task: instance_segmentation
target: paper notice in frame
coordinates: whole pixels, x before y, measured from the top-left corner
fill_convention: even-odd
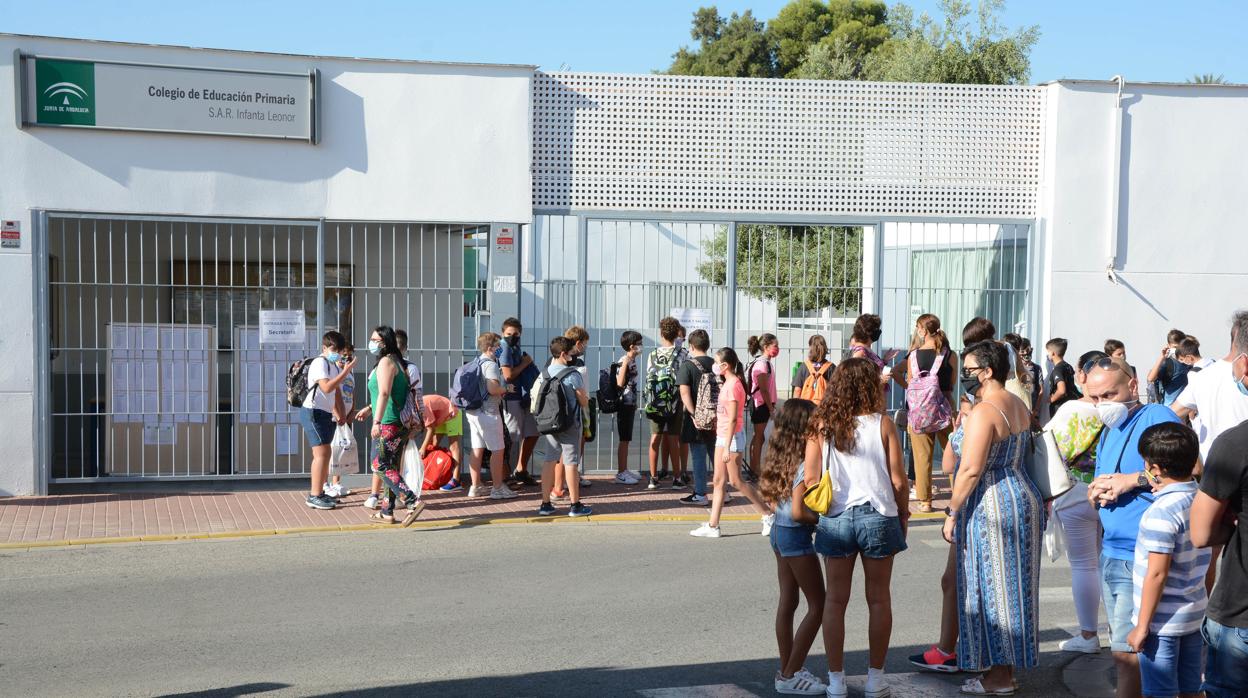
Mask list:
[[[670,316],[676,319],[686,329],[687,333],[700,329],[706,331],[709,336],[712,332],[712,315],[710,309],[698,308],[671,308]]]
[[[5,248],[21,248],[21,243],[20,222],[16,220],[5,220],[0,223],[0,247]]]
[[[496,293],[515,293],[517,290],[517,277],[513,275],[506,275],[504,276],[495,276],[493,282],[493,291]]]
[[[301,345],[305,342],[306,335],[305,314],[303,310],[260,310],[259,315],[259,341],[260,345],[276,344]]]

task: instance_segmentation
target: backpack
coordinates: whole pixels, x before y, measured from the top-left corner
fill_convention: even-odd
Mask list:
[[[607,368],[601,369],[599,373],[599,387],[597,393],[597,402],[599,410],[605,414],[612,414],[617,412],[621,403],[621,394],[617,379],[620,364],[614,363]]]
[[[542,382],[540,390],[536,394],[534,409],[535,420],[540,434],[547,435],[560,433],[570,428],[575,422],[574,406],[570,403],[562,381],[569,375],[576,372],[575,367],[565,367],[558,373]]]
[[[753,401],[749,399],[757,392],[758,388],[753,382],[753,368],[758,361],[765,361],[766,372],[769,376],[772,372],[772,366],[770,362],[766,360],[764,356],[761,354],[751,360],[746,368],[744,380],[747,400],[747,404],[752,405]]]
[[[716,429],[716,412],[718,401],[720,384],[717,378],[710,372],[703,369],[700,363],[696,361],[692,361],[700,374],[695,393],[695,407],[692,418],[695,428],[702,431],[710,431]]]
[[[482,369],[483,358],[478,357],[469,361],[455,371],[453,375],[448,397],[456,408],[463,410],[476,410],[481,408],[488,397]]]
[[[822,402],[827,388],[828,380],[827,374],[832,366],[831,362],[825,361],[820,369],[815,369],[810,361],[806,359],[804,363],[808,371],[808,375],[803,382],[798,395],[801,399],[809,400],[817,404]]]
[[[930,370],[926,371],[919,371],[917,350],[910,353],[908,384],[905,392],[908,411],[908,429],[914,433],[927,434],[941,431],[950,425],[952,417],[949,404],[940,388],[938,375],[947,350],[937,355]]]
[[[400,368],[408,378],[409,383],[406,401],[400,415],[401,422],[408,429],[416,432],[423,431],[425,418],[424,413],[423,396],[419,381],[412,381],[406,370],[410,362],[400,361]]]
[[[455,463],[449,451],[439,447],[431,447],[424,457],[424,472],[422,486],[422,490],[436,490],[446,484],[453,478]]]
[[[318,356],[299,359],[292,363],[288,369],[286,377],[286,385],[287,403],[293,407],[302,407],[308,395],[314,388],[308,384],[308,376],[312,362],[323,357]]]
[[[674,374],[675,352],[663,352],[655,351],[650,358],[643,393],[643,399],[645,403],[643,410],[647,418],[657,422],[661,422],[671,418],[675,413],[678,400],[678,390]]]

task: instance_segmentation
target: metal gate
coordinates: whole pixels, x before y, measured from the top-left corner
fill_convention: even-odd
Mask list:
[[[367,337],[379,323],[406,329],[410,336],[409,358],[421,367],[427,391],[446,392],[450,373],[474,352],[472,340],[487,308],[488,225],[152,217],[56,213],[41,215],[38,255],[46,280],[37,310],[47,350],[39,359],[42,454],[51,481],[297,476],[306,473],[311,457],[294,409],[285,404],[285,370],[295,358],[320,353],[320,335],[331,328],[357,344],[355,407],[366,405]],[[262,310],[298,310],[306,328],[301,344],[275,345],[260,342],[259,315]],[[361,424],[356,437],[366,451],[367,435]]]

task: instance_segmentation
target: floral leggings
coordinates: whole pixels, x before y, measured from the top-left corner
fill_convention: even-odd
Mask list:
[[[415,500],[416,496],[402,479],[400,469],[403,450],[409,431],[401,424],[383,424],[379,426],[380,436],[373,441],[375,455],[372,466],[374,473],[380,476],[386,495],[381,504],[381,514],[392,515],[397,495],[402,495],[405,501]]]

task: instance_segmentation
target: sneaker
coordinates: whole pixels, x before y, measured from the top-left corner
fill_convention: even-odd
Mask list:
[[[705,507],[710,505],[710,502],[708,498],[704,496],[695,494],[691,494],[678,500],[682,505],[699,506]]]
[[[336,498],[343,496],[341,493],[342,489],[340,485],[328,482],[323,485],[323,495]]]
[[[555,506],[548,502],[543,502],[540,506],[537,512],[538,516],[553,516],[556,512]]]
[[[376,495],[371,495],[365,500],[362,506],[367,509],[374,510],[378,509],[379,505],[379,497]]]
[[[658,480],[662,481],[668,479],[670,476],[670,470],[661,470],[658,475]]]
[[[306,504],[308,507],[320,510],[331,510],[335,508],[336,502],[331,498],[321,495],[308,495],[306,499]]]
[[[864,688],[864,696],[867,698],[890,698],[891,694],[891,689],[882,672],[873,676],[869,672]]]
[[[775,677],[774,686],[777,693],[788,695],[811,695],[816,696],[825,695],[826,685],[804,670],[786,679],[778,672]]]
[[[486,495],[486,492],[484,490],[484,486],[472,486],[470,485],[468,490],[467,497],[472,498],[481,497]]]
[[[769,536],[770,533],[774,524],[775,518],[774,514],[769,514],[762,517],[761,520],[762,527],[761,532],[761,536]]]
[[[551,499],[561,499],[566,497],[566,492],[562,490],[552,488],[550,495]]]
[[[509,488],[504,484],[500,487],[491,489],[490,498],[494,500],[499,500],[515,498],[519,496],[517,493]]]
[[[848,694],[848,690],[844,678],[844,672],[839,672],[836,674],[829,673],[829,676],[825,691],[825,695],[829,698],[847,698]]]
[[[944,673],[955,673],[959,671],[956,653],[946,653],[936,645],[933,645],[923,653],[910,656],[909,660],[911,664],[925,670]]]
[[[580,487],[584,488],[588,488],[592,487],[593,483],[592,481],[586,478],[582,477],[580,480]]]
[[[439,487],[440,491],[449,492],[453,492],[462,490],[462,486],[457,479],[452,479],[440,488]]]
[[[522,471],[508,477],[506,481],[507,484],[521,487],[526,486],[536,486],[541,484],[536,480],[526,471]]]
[[[655,490],[659,489],[659,479],[651,477],[649,481],[647,488],[647,490]]]
[[[1059,650],[1066,652],[1075,652],[1089,654],[1097,654],[1100,650],[1100,646],[1099,637],[1085,638],[1081,634],[1063,641],[1059,645]]]
[[[404,527],[408,527],[418,518],[425,508],[425,502],[417,501],[414,507],[410,509],[404,518],[401,525]]]
[[[615,482],[619,484],[630,485],[634,485],[638,483],[639,479],[635,474],[628,470],[626,470],[619,473],[615,476]]]
[[[677,477],[673,481],[671,488],[674,490],[678,490],[686,488],[688,486],[688,482],[685,478]]]
[[[717,538],[721,537],[720,528],[710,526],[709,523],[703,523],[700,527],[690,532],[690,536],[705,538]]]
[[[592,512],[592,507],[587,506],[582,503],[578,502],[572,504],[569,511],[568,516],[572,517],[589,516]]]

